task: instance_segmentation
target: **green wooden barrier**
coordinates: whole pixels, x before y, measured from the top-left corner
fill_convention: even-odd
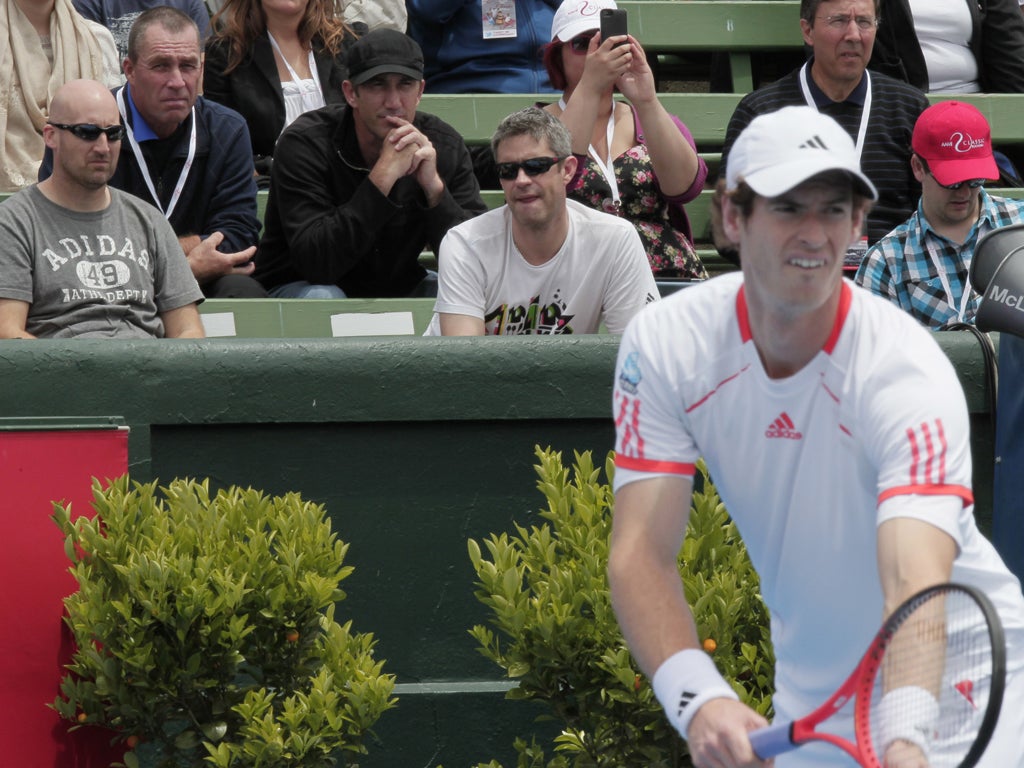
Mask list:
[[[565,452],[590,449],[602,458],[612,445],[611,385],[618,338],[598,335],[553,340],[545,338],[439,339],[427,338],[0,341],[1,418],[61,416],[66,419],[116,415],[130,427],[129,463],[134,480],[210,477],[215,486],[250,485],[274,494],[295,491],[326,505],[336,532],[351,545],[347,562],[355,567],[338,614],[378,638],[377,654],[397,677],[400,705],[381,719],[364,768],[407,766],[466,766],[496,758],[513,766],[512,736],[550,733],[550,726],[531,723],[538,709],[502,698],[509,682],[476,651],[467,629],[487,616],[475,599],[465,540],[539,522],[532,512],[543,505],[533,469],[535,443]],[[992,440],[983,356],[973,334],[947,331],[936,338],[957,369],[971,412],[977,510],[986,526],[991,508]]]

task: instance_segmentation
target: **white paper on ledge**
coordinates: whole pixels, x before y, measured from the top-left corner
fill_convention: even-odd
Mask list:
[[[205,331],[207,337],[233,337],[237,336],[234,314],[233,312],[221,312],[215,313],[201,314],[201,318]]]
[[[412,312],[407,311],[399,312],[365,313],[339,313],[331,316],[331,323],[332,335],[336,337],[351,336],[404,335],[414,335],[415,331]]]

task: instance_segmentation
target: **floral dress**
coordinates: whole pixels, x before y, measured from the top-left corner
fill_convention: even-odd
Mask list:
[[[655,276],[705,279],[708,275],[692,243],[692,231],[683,205],[697,196],[703,188],[707,175],[706,163],[698,157],[699,165],[698,172],[690,189],[678,196],[665,196],[659,188],[640,125],[634,112],[635,131],[638,143],[614,159],[612,163],[620,195],[619,205],[614,204],[610,187],[599,166],[590,156],[576,155],[578,162],[577,172],[567,186],[568,196],[587,206],[619,216],[632,222],[639,234]],[[673,116],[674,122],[691,145],[696,147],[692,136],[683,123]]]

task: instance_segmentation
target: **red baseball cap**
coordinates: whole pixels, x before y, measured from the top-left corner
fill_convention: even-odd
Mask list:
[[[972,105],[956,101],[944,101],[929,107],[921,113],[915,125],[912,140],[912,148],[917,155],[926,160],[931,173],[940,184],[949,185],[973,179],[999,179],[999,171],[992,152],[990,126],[982,113]]]

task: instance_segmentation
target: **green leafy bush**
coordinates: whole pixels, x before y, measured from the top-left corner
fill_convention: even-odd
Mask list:
[[[55,504],[54,519],[66,536],[66,551],[80,590],[64,600],[77,648],[53,707],[64,717],[80,724],[99,724],[116,730],[128,746],[125,765],[199,766],[275,768],[356,765],[355,756],[366,752],[362,739],[383,712],[393,705],[394,676],[382,673],[383,662],[373,660],[374,639],[334,620],[335,603],[346,596],[338,585],[353,569],[342,564],[348,547],[333,532],[322,507],[293,494],[270,498],[255,490],[231,488],[210,496],[208,482],[176,480],[165,488],[134,483],[123,477],[105,488],[93,483],[95,518],[70,518],[70,509]]]
[[[539,489],[547,499],[547,509],[538,513],[545,522],[528,527],[516,524],[514,534],[493,534],[482,543],[469,539],[468,550],[477,578],[475,595],[490,611],[489,627],[478,624],[470,630],[482,654],[519,682],[507,697],[545,701],[562,727],[549,763],[542,745],[517,739],[518,768],[633,768],[673,768],[691,765],[684,743],[669,726],[650,687],[627,650],[611,606],[606,573],[613,507],[610,483],[602,482],[589,453],[576,454],[571,480],[560,453],[537,448]],[[701,464],[687,535],[680,554],[679,569],[702,638],[720,670],[746,703],[769,717],[774,665],[766,609],[759,594],[759,583],[737,531]],[[612,454],[605,462],[605,476],[612,478]],[[477,768],[501,768],[495,760]]]

